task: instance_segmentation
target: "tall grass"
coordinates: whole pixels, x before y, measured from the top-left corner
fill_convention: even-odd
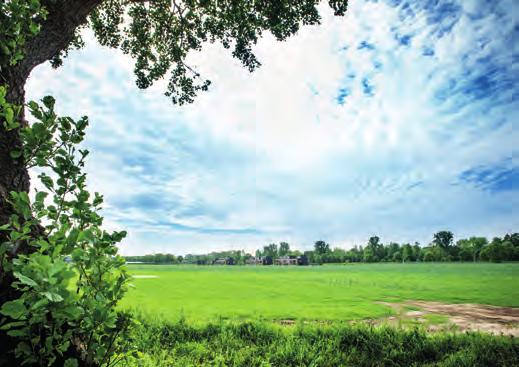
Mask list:
[[[130,341],[136,352],[126,358],[124,365],[144,367],[177,366],[343,366],[482,366],[519,366],[519,343],[515,338],[486,335],[478,333],[458,334],[447,333],[429,334],[419,329],[407,330],[388,327],[372,327],[362,324],[356,325],[342,324],[320,325],[297,324],[289,327],[279,326],[268,322],[256,321],[235,322],[223,321],[195,325],[182,320],[172,322],[136,315],[139,321],[132,331]]]

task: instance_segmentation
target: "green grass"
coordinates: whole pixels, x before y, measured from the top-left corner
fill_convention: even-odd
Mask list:
[[[396,324],[400,327],[405,327],[406,329],[419,328],[426,329],[431,326],[435,325],[436,326],[441,325],[445,326],[445,330],[455,330],[455,325],[449,323],[449,317],[445,315],[435,314],[425,314],[420,317],[423,321],[413,318],[409,318],[403,317],[398,319],[398,323]]]
[[[426,263],[421,264],[365,264],[298,267],[226,266],[193,266],[129,265],[130,272],[134,275],[155,275],[159,278],[133,279],[133,287],[122,302],[122,307],[135,309],[171,320],[178,320],[181,316],[190,321],[207,321],[219,319],[243,319],[347,320],[382,317],[392,313],[391,309],[375,302],[380,301],[429,300],[456,303],[477,303],[519,307],[519,264]]]
[[[385,327],[369,327],[363,324],[355,325],[336,323],[329,325],[302,324],[289,328],[266,322],[250,321],[231,321],[211,323],[196,326],[185,322],[166,322],[145,317],[132,331],[127,340],[133,347],[135,352],[126,354],[123,366],[141,367],[206,366],[267,367],[290,366],[325,367],[400,366],[485,367],[492,366],[513,367],[519,364],[519,343],[513,338],[485,335],[476,333],[464,334],[442,333],[430,335],[419,329],[408,330]]]
[[[422,317],[426,320],[426,325],[433,325],[444,324],[449,322],[449,320],[448,316],[444,315],[436,314],[427,314]]]

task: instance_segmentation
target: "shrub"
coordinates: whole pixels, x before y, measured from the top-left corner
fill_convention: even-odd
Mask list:
[[[23,149],[10,152],[14,159],[23,159],[26,166],[40,168],[39,178],[45,190],[37,192],[33,201],[26,192],[11,192],[10,200],[14,213],[7,224],[1,226],[0,230],[5,231],[7,240],[0,244],[0,273],[12,275],[15,298],[4,303],[0,309],[0,329],[17,340],[15,354],[23,364],[75,366],[80,360],[83,365],[109,365],[122,340],[116,339],[129,322],[129,317],[116,313],[115,306],[124,294],[128,277],[121,257],[117,255],[116,243],[125,237],[125,232],[108,233],[101,228],[103,218],[98,213],[103,197],[96,193],[92,196],[86,189],[86,174],[82,171],[88,152],[77,147],[83,140],[88,122],[86,116],[76,121],[68,117],[58,117],[54,111],[54,98],[45,96],[42,106],[34,102],[28,103],[29,110],[36,120],[31,126],[19,127],[14,119],[6,120],[5,128],[18,129],[23,142]],[[1,111],[15,110],[4,99],[0,98]],[[5,95],[5,88],[0,88],[0,97]]]

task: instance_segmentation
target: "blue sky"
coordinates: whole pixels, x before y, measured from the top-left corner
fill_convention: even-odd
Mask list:
[[[226,249],[254,249],[274,241],[288,241],[294,248],[307,249],[319,238],[344,248],[364,243],[369,236],[377,234],[385,241],[429,241],[436,230],[449,229],[458,237],[470,235],[499,235],[519,229],[519,165],[517,159],[519,107],[517,100],[519,33],[513,1],[462,1],[352,1],[346,18],[334,18],[324,6],[322,26],[305,28],[287,42],[278,43],[267,35],[254,49],[264,65],[251,75],[221,47],[209,44],[201,53],[190,55],[190,62],[213,81],[212,88],[189,106],[173,106],[164,95],[166,80],[143,92],[134,85],[133,62],[119,52],[101,47],[86,32],[87,48],[70,54],[63,67],[56,71],[44,64],[32,73],[27,89],[28,98],[39,99],[48,93],[56,96],[59,112],[75,117],[89,115],[91,122],[86,145],[92,151],[87,167],[90,188],[106,195],[105,217],[108,228],[129,230],[129,236],[120,247],[123,254],[166,252],[181,254]]]

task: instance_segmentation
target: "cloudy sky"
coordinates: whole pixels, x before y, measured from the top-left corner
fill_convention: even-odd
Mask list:
[[[517,159],[519,108],[516,97],[518,79],[519,31],[513,1],[370,1],[352,0],[346,18],[334,18],[324,6],[322,26],[303,28],[298,35],[281,44],[266,36],[254,49],[264,65],[252,75],[219,46],[208,45],[202,53],[191,56],[191,63],[214,82],[210,91],[200,96],[193,105],[180,107],[171,105],[162,82],[145,91],[136,88],[132,61],[117,51],[99,47],[88,33],[86,49],[72,53],[57,72],[45,64],[33,72],[27,89],[28,97],[35,100],[52,93],[57,99],[59,112],[76,118],[87,114],[91,121],[86,144],[91,151],[87,169],[90,189],[104,193],[106,225],[112,229],[126,229],[130,234],[120,247],[123,254],[166,252],[178,254],[197,253],[220,249],[254,249],[274,241],[288,241],[294,248],[307,249],[319,238],[344,248],[363,243],[370,235],[379,235],[383,241],[430,241],[433,232],[448,228],[458,237],[470,235],[499,235],[519,229],[519,164]]]

